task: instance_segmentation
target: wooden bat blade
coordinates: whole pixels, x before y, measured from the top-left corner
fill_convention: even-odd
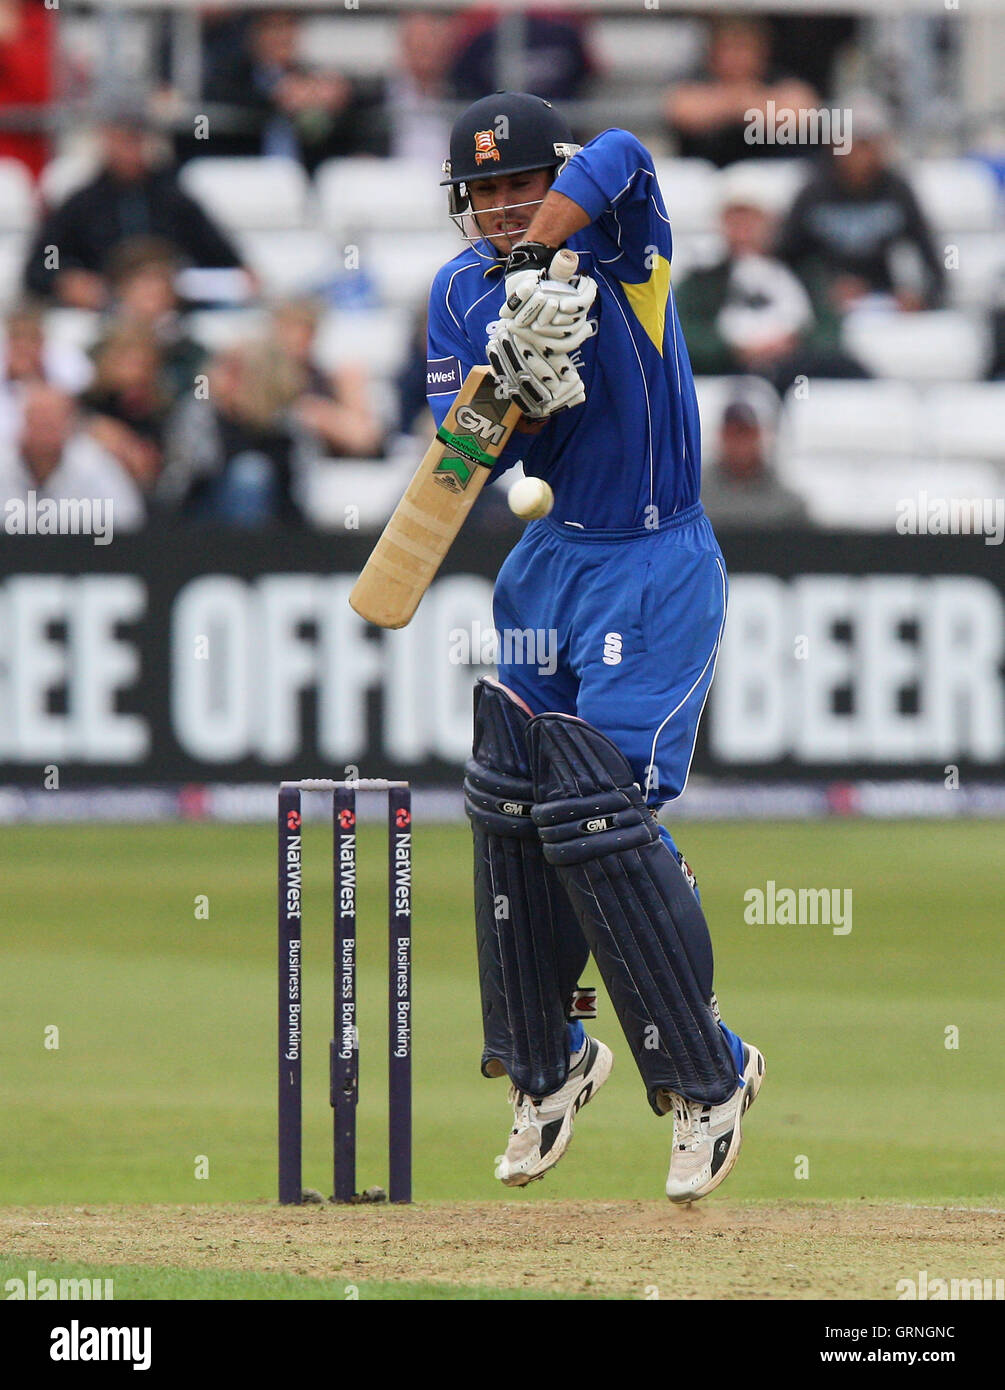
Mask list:
[[[495,396],[495,381],[487,367],[471,368],[440,430],[424,456],[348,597],[351,607],[367,621],[385,628],[401,628],[410,621],[451,545],[489,477],[491,466],[506,444],[521,415],[518,406]]]
[[[520,408],[506,399],[497,398],[495,380],[487,366],[471,368],[447,416],[385,528],[349,596],[350,605],[364,619],[383,628],[401,628],[410,621],[489,476],[493,464],[505,446],[521,416]],[[563,248],[552,259],[549,273],[555,280],[570,281],[578,268],[578,254]]]

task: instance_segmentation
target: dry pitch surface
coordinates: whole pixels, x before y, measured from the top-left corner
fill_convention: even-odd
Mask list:
[[[526,1295],[643,1299],[790,1299],[897,1298],[898,1280],[917,1277],[984,1278],[1001,1272],[1005,1212],[865,1203],[711,1204],[684,1209],[657,1202],[594,1203],[533,1201],[498,1204],[419,1204],[409,1207],[154,1206],[20,1207],[0,1210],[0,1245],[7,1258],[29,1267],[32,1261],[199,1271],[260,1271],[356,1285],[374,1281],[465,1288],[519,1289]]]

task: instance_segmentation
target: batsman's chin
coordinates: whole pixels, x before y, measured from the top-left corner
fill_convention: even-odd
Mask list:
[[[515,246],[525,239],[526,228],[510,229],[505,232],[498,231],[489,238],[493,246],[501,256],[508,257]]]

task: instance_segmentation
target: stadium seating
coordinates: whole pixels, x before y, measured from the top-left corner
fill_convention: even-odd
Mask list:
[[[21,287],[22,274],[29,245],[29,234],[21,232],[0,232],[0,309],[5,310],[11,307],[21,296]]]
[[[441,231],[417,233],[409,237],[407,257],[402,255],[400,234],[393,232],[375,232],[364,238],[361,248],[361,264],[372,278],[383,300],[391,305],[424,308],[428,299],[431,283],[438,269],[464,249],[464,243],[455,229],[447,223]]]
[[[84,351],[89,350],[98,339],[101,328],[101,322],[98,315],[87,310],[67,308],[55,308],[47,311],[45,318],[46,339],[55,345],[63,344]]]
[[[636,87],[641,83],[654,84],[660,91],[671,81],[687,76],[700,65],[705,45],[704,29],[699,21],[667,15],[622,19],[607,16],[598,20],[591,29],[591,45],[599,64],[603,79],[622,95],[626,85]]]
[[[967,159],[928,159],[914,165],[910,176],[936,227],[938,246],[955,246],[959,264],[947,267],[951,309],[918,315],[863,310],[848,318],[844,342],[879,378],[861,382],[811,381],[805,400],[790,395],[782,406],[765,382],[748,386],[766,425],[777,437],[779,475],[804,495],[815,520],[834,525],[889,527],[897,499],[923,488],[975,495],[1000,494],[1005,470],[1005,386],[975,381],[986,368],[988,345],[985,311],[1005,280],[1005,256],[1000,195],[987,167]],[[182,183],[231,233],[269,298],[320,292],[337,306],[325,312],[318,334],[318,360],[329,368],[351,360],[367,367],[388,421],[393,413],[391,382],[411,351],[416,315],[421,313],[434,272],[463,246],[447,219],[437,170],[421,163],[353,158],[327,161],[311,182],[297,163],[283,159],[225,159],[205,157],[182,168]],[[719,254],[718,211],[731,174],[702,160],[669,158],[657,161],[675,237],[674,275],[678,283],[689,266]],[[345,500],[366,498],[367,523],[385,518],[416,460],[410,453],[405,462],[325,461],[311,482],[311,510],[320,524],[342,525]],[[29,230],[35,218],[35,193],[19,166],[0,160],[0,300],[9,305],[17,296]],[[261,309],[203,311],[192,316],[191,333],[211,351],[256,335],[266,323]],[[781,213],[808,172],[804,162],[750,160],[743,167]],[[44,170],[38,191],[47,203],[58,202],[89,176],[94,166],[85,150],[59,156]],[[697,381],[706,461],[714,463],[716,429],[724,404],[737,390],[736,378],[704,378]],[[94,314],[57,309],[47,316],[51,338],[87,349],[100,329]],[[358,33],[360,23],[392,35],[382,20],[311,19],[318,32]],[[346,247],[357,247],[361,290],[354,298]]]
[[[734,195],[739,190],[749,190],[761,206],[778,218],[784,215],[813,170],[813,160],[798,158],[785,159],[751,158],[725,168],[717,176],[717,201],[725,195]]]
[[[57,206],[96,175],[98,168],[97,149],[84,147],[70,152],[59,154],[46,165],[40,175],[37,189],[46,208],[52,208]]]
[[[801,397],[790,391],[786,401],[780,432],[783,449],[787,456],[863,455],[874,462],[879,456],[912,455],[921,444],[917,389],[903,382],[835,381],[813,380]]]
[[[390,377],[402,366],[411,342],[410,323],[407,313],[401,309],[386,308],[378,311],[360,312],[333,312],[326,315],[319,326],[315,353],[320,364],[330,369],[346,362],[354,362],[366,367],[371,374],[378,377]]]
[[[0,232],[28,232],[35,223],[37,207],[31,176],[25,166],[18,160],[11,158],[0,158]]]
[[[757,415],[763,429],[773,436],[777,427],[781,404],[778,394],[768,382],[759,377],[719,376],[695,377],[695,383],[701,424],[702,458],[705,463],[714,464],[718,458],[717,436],[720,423],[727,405],[738,398],[751,405]]]
[[[267,315],[264,310],[257,308],[241,309],[218,309],[195,312],[188,317],[188,329],[192,338],[210,353],[234,346],[258,335],[264,331],[267,323]]]
[[[31,234],[38,212],[38,204],[30,175],[21,161],[0,157],[0,307],[9,307],[20,296],[20,280]]]
[[[377,16],[367,15],[354,11],[340,15],[322,14],[305,15],[300,29],[299,48],[302,61],[320,69],[330,69],[351,77],[355,76],[372,77],[388,73],[394,67],[395,41],[395,15]]]
[[[376,529],[382,527],[398,502],[421,457],[423,447],[415,441],[405,440],[390,459],[376,461],[366,460],[319,460],[310,465],[300,485],[301,499],[314,524],[324,529],[344,530],[347,506],[357,508],[360,529]]]
[[[213,218],[230,231],[297,230],[307,225],[311,192],[309,180],[302,166],[295,159],[279,156],[204,158],[193,159],[181,167],[180,180],[184,189],[203,206]]]
[[[265,293],[268,297],[289,297],[317,292],[342,270],[342,258],[332,239],[315,228],[242,231],[234,233],[235,240],[244,263],[259,276]]]
[[[926,432],[938,456],[949,458],[968,457],[992,460],[1005,470],[1005,382],[935,386],[927,390],[925,397]],[[1005,483],[1004,475],[999,481],[999,490]]]
[[[615,111],[625,103],[626,86],[648,106],[653,127],[658,126],[659,99],[668,82],[692,72],[699,64],[705,44],[703,26],[696,19],[668,15],[641,15],[625,19],[614,16],[596,16],[588,29],[588,44],[598,70],[590,86],[589,97]],[[397,44],[394,15],[320,14],[306,16],[299,35],[302,60],[323,67],[330,67],[349,76],[377,78],[394,70]]]
[[[1005,229],[994,232],[955,232],[946,240],[947,288],[951,302],[957,306],[985,310],[995,301],[1005,283]]]
[[[778,431],[777,467],[781,478],[805,497],[812,518],[820,524],[866,529],[891,529],[898,500],[925,491],[934,496],[989,497],[1000,495],[1005,477],[1001,428],[994,425],[1005,416],[1005,385],[984,383],[931,389],[902,382],[853,382],[811,381],[804,396],[790,392],[784,403]]]
[[[725,251],[725,243],[723,237],[717,232],[680,232],[674,227],[672,234],[673,253],[672,258],[672,279],[675,286],[679,286],[683,279],[693,269],[714,264],[721,258]]]
[[[358,158],[326,160],[315,173],[322,225],[340,246],[357,242],[368,231],[377,229],[402,233],[442,230],[446,224],[446,194],[438,185],[442,175],[435,165],[401,159]]]
[[[986,165],[976,160],[955,158],[928,158],[911,162],[906,172],[918,198],[935,231],[940,235],[956,231],[991,232],[1002,225],[1001,193],[995,176]]]
[[[703,159],[681,158],[665,158],[654,161],[657,175],[674,232],[707,232],[717,225],[719,197],[718,172],[711,162]]]
[[[911,314],[862,308],[848,315],[843,323],[842,340],[846,349],[870,371],[879,376],[915,380],[967,381],[981,376],[988,365],[989,343],[986,322],[954,309]]]

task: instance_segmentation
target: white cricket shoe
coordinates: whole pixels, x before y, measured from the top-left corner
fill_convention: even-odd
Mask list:
[[[689,1202],[707,1195],[725,1179],[734,1165],[741,1146],[741,1117],[756,1097],[763,1080],[765,1067],[763,1055],[753,1046],[744,1043],[745,1066],[742,1083],[727,1101],[716,1106],[692,1101],[666,1090],[661,1094],[673,1111],[674,1121],[673,1145],[665,1191],[668,1198],[675,1202]]]
[[[508,1186],[521,1187],[541,1178],[560,1160],[570,1144],[576,1114],[595,1094],[611,1073],[614,1059],[609,1048],[600,1041],[587,1037],[583,1056],[570,1073],[568,1080],[559,1090],[537,1101],[515,1087],[510,1086],[509,1097],[514,1109],[514,1121],[505,1154],[496,1157],[495,1177]]]

